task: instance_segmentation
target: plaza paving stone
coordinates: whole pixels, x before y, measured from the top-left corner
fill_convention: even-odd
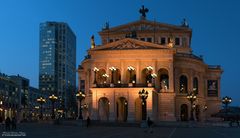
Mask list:
[[[25,123],[17,126],[19,127],[14,132],[25,132],[27,138],[240,138],[240,128],[236,127],[235,128],[221,127],[165,127],[153,127],[153,133],[145,132],[147,128],[134,127],[130,127],[108,126],[98,126],[82,127],[74,125],[56,125],[44,123]],[[0,137],[5,137],[1,135]]]

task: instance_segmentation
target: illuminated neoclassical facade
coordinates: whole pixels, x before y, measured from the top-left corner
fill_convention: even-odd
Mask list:
[[[110,28],[107,23],[105,27],[99,34],[101,37],[102,45],[95,45],[93,36],[91,48],[88,50],[88,54],[79,66],[78,70],[79,80],[79,89],[85,92],[86,96],[85,103],[89,105],[87,111],[82,113],[86,116],[86,114],[90,115],[91,119],[107,121],[107,120],[124,121],[138,121],[142,120],[142,108],[146,108],[146,115],[157,121],[187,121],[190,117],[192,107],[194,115],[193,116],[195,120],[203,121],[211,118],[211,114],[216,113],[220,108],[220,84],[222,69],[218,66],[207,65],[202,58],[197,56],[192,53],[191,44],[192,31],[185,21],[178,26],[147,20],[142,13],[140,20],[126,24]],[[148,96],[145,103],[146,106],[142,106],[143,103],[139,96],[139,91],[144,90],[148,91]],[[197,98],[192,105],[187,98],[187,93],[194,92]]]

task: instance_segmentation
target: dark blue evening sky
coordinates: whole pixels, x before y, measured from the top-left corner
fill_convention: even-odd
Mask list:
[[[210,64],[222,65],[224,72],[222,76],[221,96],[227,95],[232,97],[235,105],[240,105],[240,91],[238,87],[240,80],[239,70],[240,66],[239,62],[240,48],[239,38],[240,26],[240,0],[201,0],[197,1],[193,0],[108,0],[0,0],[0,71],[9,75],[19,74],[30,79],[32,87],[38,87],[39,47],[39,23],[47,21],[56,21],[67,22],[75,33],[77,37],[77,66],[86,54],[86,50],[90,47],[90,38],[93,33],[96,38],[96,43],[100,45],[100,40],[97,32],[100,31],[106,21],[110,21],[110,27],[134,21],[139,20],[139,15],[138,11],[143,3],[150,11],[147,15],[147,19],[152,20],[156,19],[159,22],[180,25],[182,18],[186,18],[193,30],[193,33],[191,46],[195,54],[204,56],[205,63]]]

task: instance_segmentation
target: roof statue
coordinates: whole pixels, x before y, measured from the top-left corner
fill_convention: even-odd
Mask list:
[[[169,38],[171,38],[169,40],[168,47],[171,48],[174,46],[174,40],[172,34],[171,34]]]
[[[141,19],[145,19],[146,17],[146,13],[149,11],[146,7],[145,9],[143,4],[142,7],[139,11],[140,14],[141,12]]]
[[[109,22],[106,22],[103,28],[101,29],[104,30],[108,30],[109,28]]]
[[[185,27],[189,27],[189,25],[186,19],[184,18],[183,17],[182,26]]]
[[[95,46],[94,35],[92,35],[91,38],[91,48],[95,48]]]

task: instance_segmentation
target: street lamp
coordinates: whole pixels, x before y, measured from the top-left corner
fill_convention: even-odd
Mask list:
[[[52,119],[55,119],[54,104],[58,99],[58,97],[53,94],[49,96],[49,99],[52,103]]]
[[[43,117],[43,110],[42,106],[46,101],[46,99],[41,96],[41,97],[38,98],[37,101],[40,105],[40,119],[44,118]]]
[[[83,109],[88,109],[88,104],[85,104],[80,107]]]
[[[147,108],[146,101],[147,97],[148,99],[148,91],[147,91],[143,89],[141,90],[140,90],[138,94],[139,94],[139,97],[142,101],[142,120],[146,120],[147,113],[146,106]]]
[[[132,71],[136,70],[135,69],[134,67],[130,66],[128,66],[128,70],[130,74],[129,84],[130,83],[132,83]]]
[[[96,84],[97,83],[96,78],[96,73],[100,70],[96,67],[95,66],[93,70],[94,72],[94,84]]]
[[[1,98],[0,100],[0,116],[2,116],[2,115],[3,107],[2,109],[3,102]]]
[[[113,79],[114,71],[116,71],[116,69],[117,68],[113,67],[108,68],[111,70],[111,82],[113,85]]]
[[[222,98],[222,102],[225,106],[226,110],[229,103],[230,104],[232,101],[231,97],[226,96]]]
[[[222,102],[225,106],[226,114],[227,114],[228,103],[229,105],[232,101],[231,97],[226,96],[222,98]]]
[[[77,99],[78,99],[80,104],[79,109],[79,115],[78,119],[83,119],[82,115],[82,111],[81,104],[82,100],[85,99],[85,94],[80,91],[78,91],[78,93],[76,95]]]
[[[209,108],[208,107],[207,105],[204,105],[203,111],[205,111]]]
[[[190,120],[193,121],[194,120],[193,116],[194,106],[193,108],[193,103],[196,99],[197,98],[195,93],[193,92],[191,92],[187,94],[187,99],[190,101],[191,105],[191,115]]]

